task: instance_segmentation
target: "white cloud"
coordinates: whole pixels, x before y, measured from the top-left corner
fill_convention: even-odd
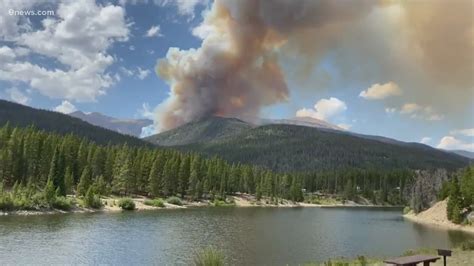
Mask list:
[[[377,100],[384,99],[391,96],[398,96],[402,94],[402,91],[396,83],[392,82],[389,82],[384,84],[380,84],[378,83],[374,84],[366,90],[361,91],[359,95],[359,96],[368,100]]]
[[[189,16],[190,18],[194,18],[195,14],[195,10],[197,6],[202,5],[207,5],[209,1],[210,0],[154,0],[155,3],[163,6],[166,5],[173,5],[177,7],[179,15],[184,16]]]
[[[140,79],[141,80],[145,79],[151,72],[151,71],[147,69],[143,69],[139,67],[136,68],[136,70],[130,69],[127,68],[122,66],[119,69],[123,74],[129,77],[136,76],[136,78]]]
[[[66,100],[65,99],[62,103],[54,108],[54,111],[59,112],[66,114],[68,114],[77,111],[77,109],[73,104]]]
[[[462,135],[472,137],[474,137],[474,128],[469,128],[467,129],[459,129],[450,131],[450,134],[453,135]]]
[[[4,0],[0,2],[0,10],[3,10],[0,13],[0,40],[4,40],[11,41],[18,36],[21,30],[27,29],[30,23],[27,16],[14,16],[9,14],[8,10],[26,10],[31,9],[36,6],[40,3],[45,1],[36,0],[18,1],[12,1]]]
[[[95,101],[97,97],[106,93],[106,89],[113,85],[114,79],[106,70],[114,61],[113,57],[107,53],[107,49],[116,41],[123,41],[128,39],[129,30],[125,20],[125,12],[122,7],[111,5],[98,5],[93,1],[66,1],[59,4],[54,17],[48,17],[42,20],[42,29],[36,30],[20,30],[23,26],[21,21],[16,21],[15,30],[8,35],[17,57],[32,53],[44,56],[51,60],[58,61],[63,67],[51,69],[38,64],[34,64],[27,60],[4,61],[0,59],[0,79],[13,82],[20,81],[28,84],[31,88],[36,89],[42,94],[52,98],[59,98],[82,101]]]
[[[140,138],[144,138],[155,134],[158,132],[153,124],[145,127],[142,127],[141,131]]]
[[[349,130],[352,126],[351,124],[341,123],[339,124],[337,124],[337,126],[345,130]]]
[[[391,114],[396,112],[398,110],[395,108],[385,108],[385,112]]]
[[[28,104],[31,100],[30,98],[17,88],[15,87],[13,87],[6,90],[6,91],[10,100],[17,103],[24,105],[28,105]]]
[[[436,113],[432,107],[430,106],[422,106],[418,104],[414,103],[405,103],[400,109],[400,114],[409,115],[410,115],[410,118],[416,119],[420,119],[432,121],[438,121],[444,119],[444,115]]]
[[[331,118],[347,110],[346,103],[334,97],[327,99],[321,99],[314,105],[314,109],[310,109],[304,108],[297,111],[296,114],[297,117],[310,117],[318,119],[327,121]]]
[[[438,144],[437,148],[448,150],[461,150],[474,151],[474,143],[468,143],[458,139],[452,136],[446,136],[441,139],[439,144]]]
[[[141,108],[139,109],[138,110],[139,115],[146,118],[153,120],[155,116],[154,114],[154,110],[151,109],[148,103],[143,103]]]
[[[403,114],[411,114],[423,108],[419,105],[415,103],[405,103],[401,108],[400,113]]]
[[[0,46],[0,62],[10,62],[14,60],[16,56],[14,52],[10,47],[6,46],[2,46],[1,48]]]
[[[129,77],[134,75],[134,71],[125,67],[121,66],[123,67],[120,67],[120,71],[127,76],[129,76]]]
[[[157,26],[153,26],[146,32],[145,37],[161,37],[163,36],[161,32],[160,25],[155,25]]]
[[[130,51],[134,51],[135,50],[135,46],[134,45],[130,45],[129,48]]]
[[[432,138],[430,137],[423,137],[420,141],[420,143],[427,144],[430,142],[431,142]]]
[[[137,77],[141,80],[145,79],[151,72],[150,70],[146,69],[141,69],[139,66],[137,69]]]

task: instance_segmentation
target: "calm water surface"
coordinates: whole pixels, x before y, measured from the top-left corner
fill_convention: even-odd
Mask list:
[[[437,229],[419,225],[403,220],[400,210],[348,208],[198,208],[194,209],[113,213],[50,215],[24,217],[16,216],[8,216],[0,217],[0,264],[64,264],[165,265],[188,264],[197,250],[212,245],[223,250],[230,264],[237,265],[275,265],[296,264],[311,261],[320,261],[335,257],[354,257],[358,255],[375,256],[395,256],[410,248],[425,247],[448,248],[473,236],[464,233]]]

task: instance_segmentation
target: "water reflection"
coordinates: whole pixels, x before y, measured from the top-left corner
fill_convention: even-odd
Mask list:
[[[152,211],[99,214],[50,215],[30,217],[0,217],[0,255],[2,263],[11,264],[156,264],[184,264],[190,262],[196,250],[212,245],[223,250],[231,264],[252,265],[296,264],[312,261],[320,261],[335,257],[354,257],[358,255],[375,256],[392,256],[401,254],[404,250],[422,247],[448,248],[473,236],[460,232],[448,231],[409,222],[402,219],[400,210],[370,209],[298,208],[198,208],[196,209]]]

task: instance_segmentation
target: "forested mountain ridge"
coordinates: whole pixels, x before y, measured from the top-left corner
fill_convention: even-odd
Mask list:
[[[169,146],[182,145],[194,143],[211,142],[235,136],[253,127],[250,123],[245,122],[236,118],[228,118],[212,116],[185,124],[177,128],[145,138],[148,141],[161,146]]]
[[[207,141],[201,139],[193,143],[188,142],[171,147],[182,150],[194,151],[211,156],[216,155],[231,162],[249,163],[265,167],[282,172],[310,172],[344,168],[377,169],[429,169],[438,168],[455,169],[463,167],[469,164],[469,159],[458,155],[439,150],[417,143],[408,143],[375,136],[359,136],[352,133],[291,125],[266,125],[257,127],[249,127],[240,130],[240,133],[218,138],[213,138]],[[177,136],[190,132],[180,132],[189,126],[185,125],[172,131]],[[149,138],[146,140],[161,139],[166,139],[167,131]],[[200,127],[199,122],[192,122],[191,126]]]
[[[80,119],[69,116],[61,113],[45,110],[37,109],[4,100],[0,100],[0,127],[8,123],[12,126],[25,127],[33,126],[46,131],[62,134],[74,134],[78,136],[83,137],[100,144],[108,144],[106,143],[118,144],[127,143],[131,145],[138,145],[142,146],[147,145],[147,143],[137,138],[130,136],[121,134],[111,130],[97,126],[92,125]]]
[[[112,130],[117,132],[123,134],[139,137],[142,133],[143,128],[152,125],[153,121],[149,119],[121,119],[112,117],[96,112],[89,113],[85,113],[81,111],[76,111],[67,115],[78,118],[90,124],[98,126]]]

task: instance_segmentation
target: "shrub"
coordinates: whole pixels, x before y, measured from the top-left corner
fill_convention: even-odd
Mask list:
[[[166,201],[171,204],[180,206],[183,205],[183,204],[180,198],[173,196],[171,197],[169,197]]]
[[[134,210],[135,208],[135,202],[130,198],[123,198],[119,200],[118,205],[120,207],[124,210]]]
[[[220,251],[213,248],[208,248],[196,254],[194,261],[194,265],[199,266],[219,266],[224,265],[224,255]]]
[[[360,266],[364,266],[368,265],[367,259],[363,256],[358,256],[358,257],[357,259]]]
[[[84,206],[86,207],[93,208],[97,209],[102,207],[102,203],[99,196],[94,193],[94,191],[93,187],[89,187],[89,188],[84,199]]]
[[[219,200],[215,199],[213,202],[213,206],[219,207],[223,207],[234,206],[235,204],[235,202],[227,202],[223,200]]]
[[[53,204],[52,203],[53,208],[60,209],[60,210],[69,211],[72,207],[74,202],[72,201],[74,200],[61,196],[59,198],[58,196]]]
[[[404,206],[403,213],[404,214],[408,214],[411,210],[412,209],[408,206],[406,206],[405,208]]]
[[[164,208],[165,206],[164,201],[162,199],[158,198],[158,199],[149,200],[145,200],[144,203],[146,205],[157,207]]]
[[[474,240],[470,240],[468,241],[462,242],[460,245],[460,247],[461,249],[466,251],[470,251],[474,250]]]
[[[14,205],[13,201],[10,196],[9,194],[5,193],[5,194],[0,196],[0,210],[5,211],[10,211],[14,209]]]

